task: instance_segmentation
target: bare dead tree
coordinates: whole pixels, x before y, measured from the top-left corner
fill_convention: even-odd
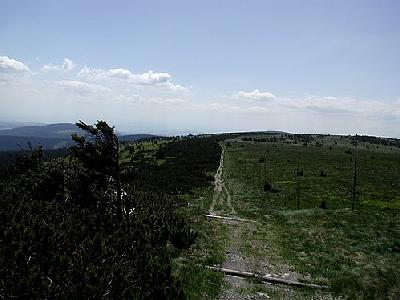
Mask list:
[[[354,162],[354,174],[353,179],[352,196],[352,211],[354,211],[355,205],[356,192],[357,178],[357,156],[358,140],[358,136],[356,133],[355,141],[355,145]]]
[[[267,182],[267,159],[265,154],[264,159],[265,163],[264,168],[264,184],[268,183]]]
[[[297,163],[297,209],[299,209],[300,195],[300,183],[299,179],[300,175],[299,164],[299,160]]]

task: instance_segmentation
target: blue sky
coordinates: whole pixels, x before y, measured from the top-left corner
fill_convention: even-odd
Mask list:
[[[0,72],[0,119],[8,120],[45,122],[106,119],[124,130],[146,130],[154,132],[187,132],[278,129],[299,132],[362,133],[400,137],[400,1],[209,1],[2,1],[0,16]],[[17,67],[18,63],[24,64],[26,70]]]

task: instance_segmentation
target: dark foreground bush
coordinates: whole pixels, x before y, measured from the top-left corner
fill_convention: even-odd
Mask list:
[[[73,156],[44,163],[40,148],[18,160],[17,166],[7,168],[8,176],[0,177],[0,298],[52,299],[101,298],[164,299],[179,299],[183,297],[179,282],[171,272],[171,254],[173,247],[182,248],[188,247],[196,236],[189,224],[179,213],[173,197],[162,192],[138,189],[124,185],[122,190],[118,178],[118,144],[112,129],[105,122],[100,122],[95,126],[80,125],[93,137],[88,139],[76,136],[77,146],[72,150]]]

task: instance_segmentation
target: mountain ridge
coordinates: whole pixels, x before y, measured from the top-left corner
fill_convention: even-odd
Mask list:
[[[40,145],[45,149],[59,149],[69,147],[74,143],[71,138],[71,134],[83,134],[83,131],[74,124],[70,123],[53,123],[53,124],[33,126],[25,126],[0,130],[0,151],[11,151],[29,149],[29,143],[33,148]],[[120,141],[133,141],[155,137],[155,135],[147,134],[128,134],[126,135],[119,135]]]

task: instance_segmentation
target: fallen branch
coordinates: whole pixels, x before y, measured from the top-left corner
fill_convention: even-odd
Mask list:
[[[254,278],[259,279],[265,282],[276,284],[282,284],[300,287],[305,287],[319,289],[327,289],[330,287],[321,285],[308,283],[298,282],[300,281],[289,280],[258,274],[250,272],[233,270],[231,269],[222,268],[210,266],[206,266],[207,268],[212,270],[215,271],[221,272],[228,275],[241,277],[246,278]]]
[[[253,220],[243,219],[234,217],[220,216],[211,214],[207,214],[206,216],[207,218],[222,219],[235,221],[246,222],[251,222],[255,223],[258,221]]]

